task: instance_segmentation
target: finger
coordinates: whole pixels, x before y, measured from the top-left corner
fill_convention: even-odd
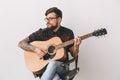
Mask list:
[[[80,43],[81,41],[81,37],[78,36],[77,38]]]
[[[47,50],[43,49],[45,50],[41,50],[45,53],[47,53]]]
[[[42,51],[38,48],[36,48],[35,51],[37,56],[41,58],[44,56]]]
[[[75,37],[74,41],[74,45],[76,45],[76,41],[77,39]]]
[[[41,50],[42,54],[45,54],[43,55],[47,54],[47,51],[46,50]]]
[[[76,43],[76,45],[79,45],[81,41],[80,42],[80,38],[77,38]]]
[[[47,50],[43,48],[40,48],[40,49],[42,52],[47,53]]]
[[[36,54],[41,58],[45,55],[41,53],[40,53]]]

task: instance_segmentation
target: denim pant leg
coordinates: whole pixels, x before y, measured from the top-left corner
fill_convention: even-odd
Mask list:
[[[53,78],[53,80],[60,80],[60,76],[56,73]]]
[[[50,61],[52,62],[48,62],[50,63],[48,64],[46,69],[42,76],[41,75],[41,80],[53,80],[54,76],[55,78],[56,73],[60,73],[59,74],[63,72],[63,67],[62,67],[59,65],[63,62],[57,61]]]
[[[53,80],[61,80],[60,76],[56,73],[53,78]],[[36,79],[39,80],[44,80],[42,79]]]

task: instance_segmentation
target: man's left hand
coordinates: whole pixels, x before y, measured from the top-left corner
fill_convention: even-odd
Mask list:
[[[80,38],[79,36],[75,38],[74,41],[74,47],[77,46],[75,47],[79,47],[79,46],[81,43],[82,42],[81,37]]]

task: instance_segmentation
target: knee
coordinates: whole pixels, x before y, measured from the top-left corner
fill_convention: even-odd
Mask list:
[[[50,62],[49,62],[48,66],[53,67],[55,67],[57,65],[57,61],[52,61]]]
[[[58,67],[58,65],[59,67],[62,62],[56,61],[52,61],[48,63],[50,64],[47,65],[47,68],[51,68],[54,69]]]

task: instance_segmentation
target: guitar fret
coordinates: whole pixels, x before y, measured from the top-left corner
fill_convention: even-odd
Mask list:
[[[71,40],[66,42],[65,42],[61,44],[57,45],[57,49],[59,49],[67,46],[74,43],[74,39]]]
[[[91,33],[81,36],[81,38],[82,40],[90,37],[93,36],[93,33]]]

